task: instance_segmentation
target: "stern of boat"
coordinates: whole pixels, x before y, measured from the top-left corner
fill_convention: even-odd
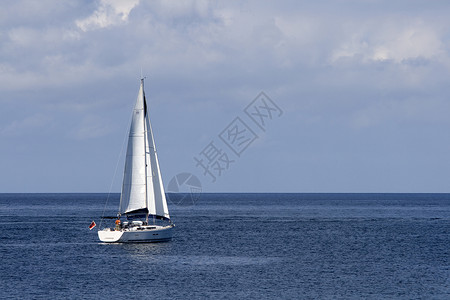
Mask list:
[[[103,230],[98,231],[98,235],[99,239],[103,242],[110,243],[119,242],[123,234],[123,231],[114,231],[108,228]]]

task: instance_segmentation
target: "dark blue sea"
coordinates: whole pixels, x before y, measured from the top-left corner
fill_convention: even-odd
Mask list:
[[[194,204],[178,200],[185,195],[170,195],[169,210],[176,226],[173,241],[165,243],[145,244],[103,244],[98,241],[96,228],[91,231],[87,228],[93,219],[99,224],[106,202],[107,194],[0,194],[0,284],[0,299],[196,299],[200,298],[223,299],[450,299],[450,194],[201,194]],[[107,202],[105,215],[115,215],[119,200],[119,194],[112,194]]]

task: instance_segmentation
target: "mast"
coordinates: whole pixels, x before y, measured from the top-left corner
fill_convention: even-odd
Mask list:
[[[146,216],[146,223],[148,224],[149,209],[148,206],[148,190],[147,185],[148,187],[147,166],[147,134],[148,128],[147,130],[145,118],[147,117],[147,108],[144,89],[144,79],[141,74],[141,85],[143,101],[143,110],[144,116],[143,120],[144,132],[144,144],[143,142],[145,156],[144,154],[145,168],[145,196],[147,209]]]

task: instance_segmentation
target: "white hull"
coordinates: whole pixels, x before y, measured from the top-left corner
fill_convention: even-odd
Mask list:
[[[99,239],[103,242],[110,243],[136,243],[141,242],[145,243],[152,242],[161,242],[168,241],[172,239],[172,235],[173,225],[167,226],[154,226],[134,227],[130,229],[123,229],[119,231],[115,231],[110,229],[105,229],[98,232]]]

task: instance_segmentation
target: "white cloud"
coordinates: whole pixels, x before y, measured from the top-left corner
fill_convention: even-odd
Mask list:
[[[122,24],[126,22],[131,11],[135,6],[139,4],[139,0],[100,0],[98,8],[94,11],[92,15],[86,18],[76,21],[76,25],[83,31],[87,31],[102,28],[108,27],[114,25]]]
[[[445,55],[443,48],[442,38],[436,29],[421,20],[410,20],[408,17],[400,18],[394,21],[384,19],[348,26],[355,29],[343,35],[343,42],[331,53],[331,61],[334,62],[344,58],[354,58],[365,61],[383,61],[390,60],[394,62],[399,63],[406,60],[419,58],[430,59],[443,58],[439,56]]]

